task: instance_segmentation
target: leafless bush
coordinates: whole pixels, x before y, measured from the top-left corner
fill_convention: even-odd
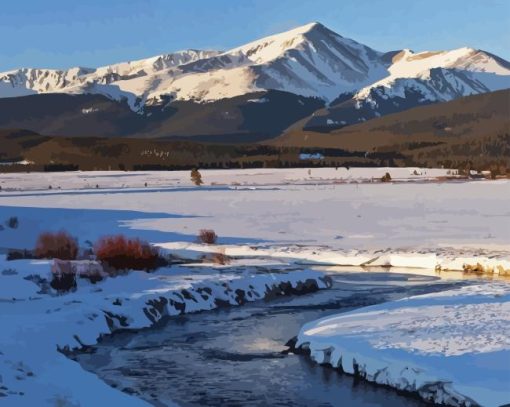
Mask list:
[[[5,222],[6,226],[12,229],[17,229],[19,225],[19,221],[17,217],[16,216],[12,216],[14,217],[11,217]]]
[[[203,184],[201,173],[196,168],[191,170],[191,179],[194,184],[198,186],[199,186]]]
[[[9,249],[7,253],[7,259],[8,261],[24,259],[32,259],[36,257],[33,251],[32,250],[20,249]]]
[[[392,179],[390,174],[387,171],[386,174],[381,178],[381,182],[391,182]]]
[[[2,270],[1,275],[8,276],[14,275],[18,274],[16,270],[11,268],[7,268]]]
[[[218,253],[213,253],[206,259],[208,260],[215,264],[221,265],[225,265],[230,264],[231,260],[230,257],[220,252],[216,252]]]
[[[76,280],[79,278],[89,280],[92,284],[101,281],[106,275],[101,264],[97,262],[84,260],[79,261],[75,261],[54,259],[51,269],[53,279],[50,285],[55,289],[62,291],[68,291],[76,287]]]
[[[56,258],[64,260],[71,260],[76,259],[78,252],[78,245],[77,240],[65,231],[60,231],[55,233],[48,232],[40,234],[37,241],[35,251],[35,256],[38,258]]]
[[[217,241],[218,237],[215,232],[214,230],[208,229],[203,229],[199,231],[198,238],[199,242],[206,244],[215,244]]]

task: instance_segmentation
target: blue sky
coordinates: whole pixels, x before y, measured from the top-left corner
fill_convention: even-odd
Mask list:
[[[92,67],[123,61],[142,58],[186,48],[227,49],[255,39],[313,21],[318,21],[340,34],[354,39],[381,51],[410,48],[416,51],[454,48],[464,46],[483,49],[510,60],[510,0],[270,0],[20,0],[2,2],[0,10],[0,71],[21,67],[44,67],[65,68],[78,65]]]

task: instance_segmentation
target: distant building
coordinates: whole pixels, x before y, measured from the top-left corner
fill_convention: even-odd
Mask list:
[[[322,160],[324,159],[324,155],[320,153],[300,153],[299,155],[299,159],[302,160]]]

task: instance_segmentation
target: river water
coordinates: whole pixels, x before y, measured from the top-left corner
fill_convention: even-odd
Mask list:
[[[470,283],[466,281],[444,281],[432,276],[401,274],[382,272],[337,272],[330,275],[334,282],[331,289],[299,297],[282,298],[268,302],[262,301],[241,306],[169,318],[158,326],[136,333],[129,332],[116,334],[103,340],[90,352],[76,355],[78,362],[86,369],[96,374],[112,386],[142,398],[156,406],[348,406],[381,406],[392,407],[426,406],[425,402],[393,390],[363,382],[334,370],[316,365],[305,356],[285,353],[287,341],[295,336],[304,323],[321,317],[407,296],[436,291]]]

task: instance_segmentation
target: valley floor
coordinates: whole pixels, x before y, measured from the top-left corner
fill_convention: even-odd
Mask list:
[[[0,233],[0,249],[31,249],[41,231],[67,229],[84,247],[103,235],[122,234],[139,237],[161,247],[163,251],[198,263],[194,266],[177,266],[151,274],[134,272],[92,285],[82,283],[74,294],[56,295],[43,282],[51,276],[48,261],[2,260],[0,280],[1,335],[0,340],[0,393],[15,405],[38,402],[90,405],[90,397],[99,394],[107,401],[137,405],[142,401],[114,390],[56,350],[96,344],[98,337],[123,328],[145,328],[167,316],[185,312],[214,309],[221,302],[234,305],[274,295],[281,283],[301,288],[304,283],[318,289],[328,289],[328,277],[338,272],[333,266],[361,267],[363,272],[373,267],[404,267],[406,273],[426,273],[437,278],[462,278],[472,276],[460,273],[467,264],[491,274],[477,286],[390,303],[332,317],[321,331],[322,322],[309,322],[299,333],[300,343],[309,343],[314,360],[325,362],[325,340],[333,353],[336,366],[342,354],[365,361],[365,376],[370,381],[378,371],[385,369],[385,384],[418,392],[416,383],[449,382],[456,393],[489,406],[506,399],[502,386],[510,371],[493,358],[508,358],[507,324],[508,284],[506,274],[510,266],[510,214],[508,210],[510,180],[442,182],[447,170],[403,169],[330,169],[202,171],[203,187],[192,186],[188,172],[129,173],[0,174],[0,221],[16,216],[19,222],[15,228],[4,225]],[[367,330],[360,329],[357,337],[366,340],[359,348],[350,348],[343,331],[350,323],[365,325]],[[199,229],[213,229],[220,237],[216,245],[197,244]],[[488,379],[476,382],[474,375],[455,375],[467,360],[478,363],[477,374]],[[409,359],[422,370],[418,376],[397,376],[391,366],[410,366]],[[219,253],[232,259],[227,265],[211,264],[201,258],[208,253]],[[439,344],[438,336],[453,317],[460,318],[455,330]],[[406,305],[416,310],[416,325],[399,307]],[[421,315],[435,315],[434,326],[419,323]],[[380,177],[389,170],[397,183],[380,183]],[[372,328],[363,322],[375,312],[380,314]],[[453,346],[470,331],[473,335],[450,354]],[[400,342],[388,334],[395,326],[402,331]],[[392,349],[400,356],[388,360],[386,349]],[[478,399],[468,387],[476,384],[480,387]],[[424,357],[435,348],[440,357]],[[494,392],[494,399],[485,398],[484,391]],[[346,358],[345,372],[354,365]],[[241,302],[235,290],[245,291]],[[328,265],[319,272],[310,269]]]

